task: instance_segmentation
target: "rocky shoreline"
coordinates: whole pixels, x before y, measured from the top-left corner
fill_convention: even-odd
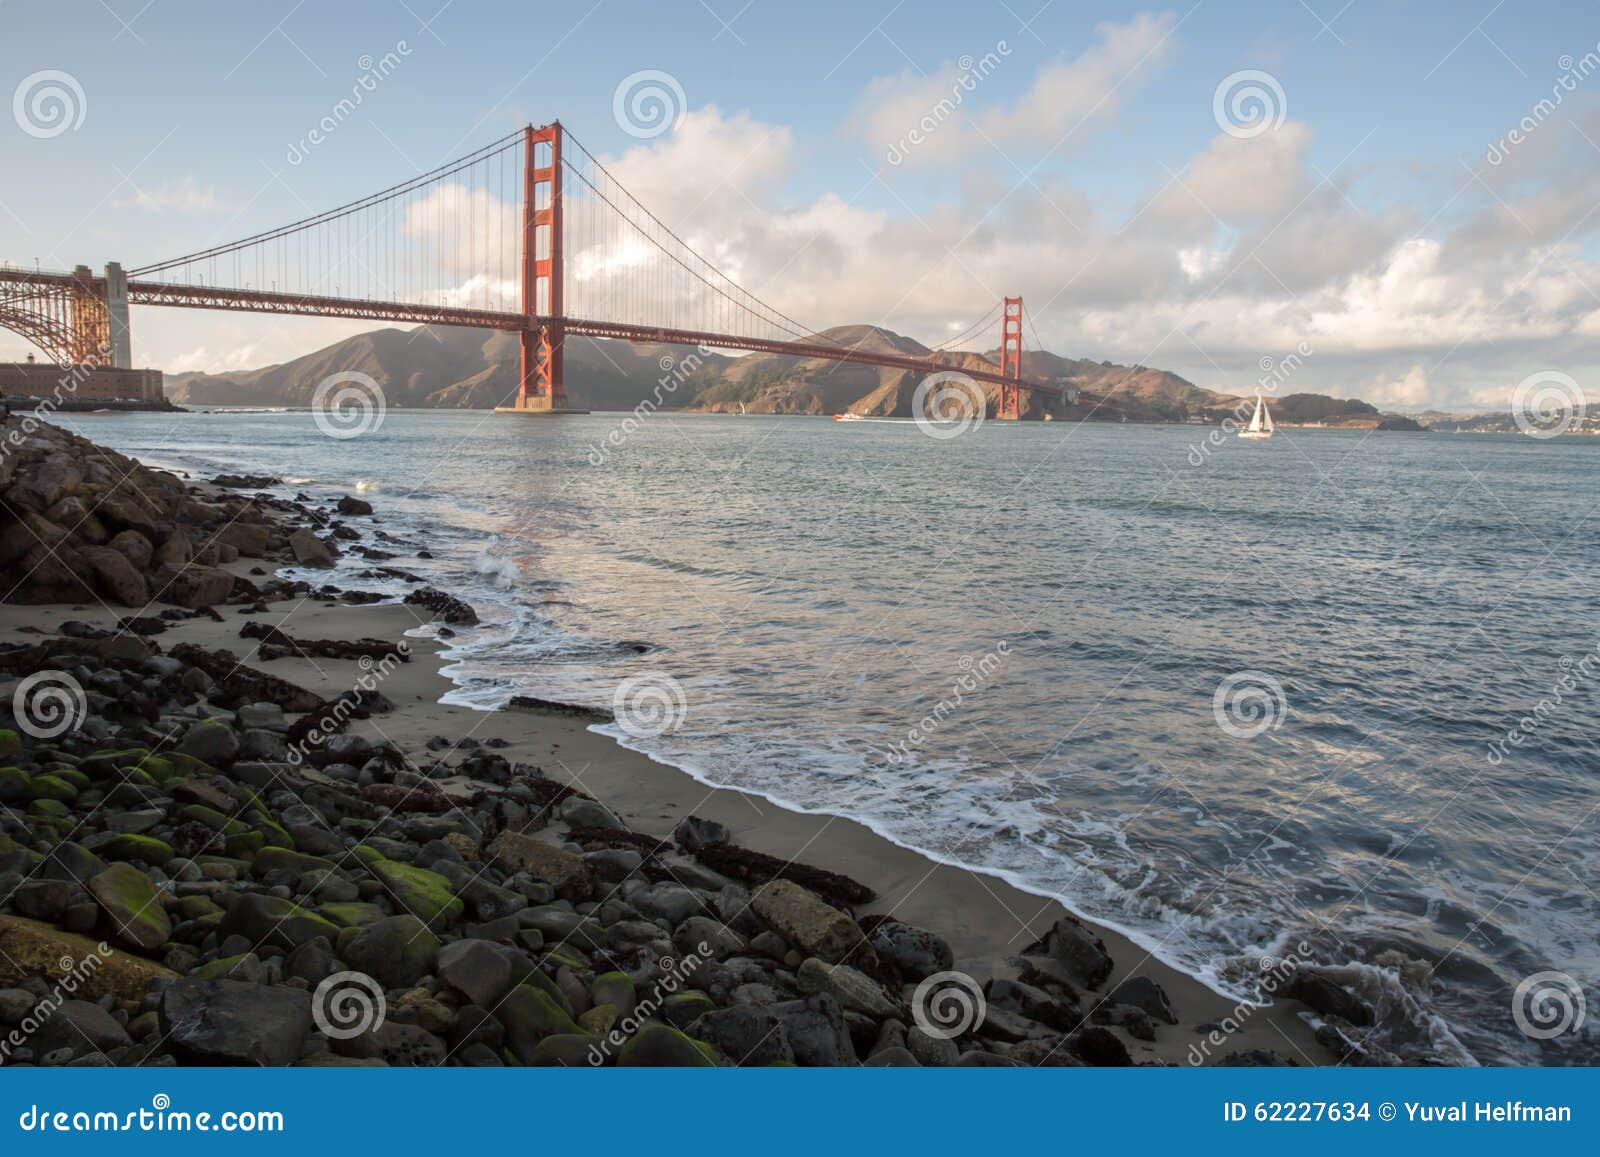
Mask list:
[[[1214,1038],[1197,1064],[1383,1063],[1380,1052],[1350,1047],[1374,1014],[1357,996],[1305,962],[1281,963],[1278,991],[1316,1011],[1318,1053],[1291,1059],[1221,1018],[1197,1021],[1149,972],[1119,968],[1099,931],[1063,914],[1004,954],[1005,974],[972,977],[944,936],[879,909],[872,882],[739,844],[729,824],[693,812],[674,817],[669,834],[643,832],[576,780],[506,754],[508,739],[455,733],[396,743],[399,672],[414,659],[411,639],[315,635],[314,607],[359,605],[378,596],[275,577],[278,566],[327,567],[343,552],[373,563],[371,573],[415,583],[407,618],[444,632],[476,621],[471,606],[406,574],[401,551],[363,499],[271,498],[269,476],[224,476],[197,487],[45,424],[25,433],[9,418],[0,470],[0,549],[9,601],[39,605],[0,647],[0,876],[0,1064],[545,1065],[1121,1065],[1160,1062],[1144,1046],[1160,1039],[1174,1056]],[[349,676],[333,694],[264,668],[324,664]],[[530,702],[503,716],[532,733],[570,709]]]

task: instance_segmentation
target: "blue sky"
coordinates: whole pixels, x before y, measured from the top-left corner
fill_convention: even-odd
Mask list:
[[[594,150],[656,174],[654,208],[670,221],[742,248],[741,265],[759,279],[773,234],[808,227],[859,252],[849,268],[767,288],[820,325],[873,320],[930,341],[991,308],[982,286],[1027,293],[1046,345],[1064,354],[1157,364],[1215,388],[1248,390],[1260,357],[1310,346],[1298,387],[1409,403],[1491,401],[1530,372],[1556,369],[1593,383],[1600,322],[1592,191],[1600,164],[1600,73],[1584,75],[1505,162],[1489,165],[1485,154],[1600,43],[1600,4],[1543,3],[1536,21],[1518,4],[1327,1],[1169,5],[879,2],[782,4],[774,0],[544,5],[428,0],[351,3],[3,0],[0,5],[0,96],[43,69],[68,73],[83,89],[81,125],[42,139],[0,120],[0,260],[22,264],[143,263],[282,223],[398,181],[528,122],[560,118]],[[136,355],[171,369],[247,366],[288,358],[359,328],[348,323],[140,311],[135,320]],[[613,94],[624,77],[647,68],[670,73],[685,94],[676,130],[642,143],[613,118]],[[1267,73],[1282,92],[1276,127],[1246,141],[1220,131],[1213,98],[1222,79],[1244,69]],[[913,161],[886,165],[887,151],[960,71],[962,59],[997,61]],[[362,61],[405,44],[404,61],[302,164],[288,163],[290,148],[352,88]],[[731,199],[705,205],[704,179],[775,140],[753,172],[729,179]],[[917,269],[955,260],[908,301],[897,290]],[[0,356],[19,356],[25,345],[0,331]]]

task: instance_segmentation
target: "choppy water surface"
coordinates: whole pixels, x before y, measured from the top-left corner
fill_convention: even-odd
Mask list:
[[[1203,453],[1200,427],[989,425],[941,442],[906,424],[657,414],[612,447],[616,414],[547,421],[479,413],[389,413],[380,430],[346,441],[323,436],[306,412],[73,418],[74,427],[114,447],[179,467],[275,470],[309,489],[362,487],[391,531],[439,556],[403,564],[477,603],[486,625],[455,640],[456,699],[490,707],[519,692],[607,706],[625,679],[672,676],[687,707],[676,732],[626,741],[714,783],[741,786],[803,809],[854,816],[902,844],[1006,878],[1125,930],[1162,957],[1235,993],[1255,960],[1306,940],[1389,1011],[1377,1038],[1407,1057],[1510,1063],[1600,1062],[1597,686],[1600,442],[1290,429],[1265,445],[1220,438]],[[1520,1032],[1511,1016],[1515,985],[1542,970],[1566,973],[1589,990],[1588,1023],[1544,1041]]]

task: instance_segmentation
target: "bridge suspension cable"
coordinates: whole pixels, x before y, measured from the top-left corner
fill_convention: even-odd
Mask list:
[[[516,310],[519,306],[519,268],[522,240],[519,209],[523,179],[523,133],[516,132],[411,179],[327,211],[232,242],[129,270],[130,279],[171,284],[220,286],[298,296],[413,303],[483,310]]]

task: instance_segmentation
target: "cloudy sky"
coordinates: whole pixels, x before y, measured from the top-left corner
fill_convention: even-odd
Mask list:
[[[1502,405],[1526,375],[1556,369],[1600,397],[1600,4],[1542,2],[1536,22],[1517,4],[1321,0],[1144,7],[1042,0],[632,3],[602,0],[558,6],[413,0],[327,5],[280,0],[222,6],[167,0],[9,0],[0,7],[0,94],[13,97],[0,134],[0,261],[53,268],[120,260],[130,267],[258,232],[393,184],[527,123],[561,118],[673,229],[783,311],[816,326],[871,321],[934,344],[962,331],[1006,294],[1023,294],[1043,345],[1066,355],[1161,366],[1208,387],[1248,393],[1264,360],[1302,353],[1289,385],[1396,405]],[[134,319],[135,360],[172,370],[252,367],[293,357],[362,328],[350,322],[139,309]],[[307,134],[385,53],[400,62],[320,144],[302,149]],[[618,101],[619,85],[648,70],[666,107]],[[65,123],[35,98],[41,86],[65,93]],[[22,357],[26,343],[0,330],[0,358]]]

